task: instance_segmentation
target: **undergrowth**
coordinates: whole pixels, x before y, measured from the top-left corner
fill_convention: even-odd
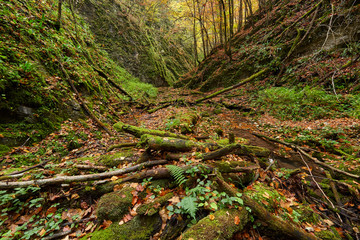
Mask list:
[[[282,120],[298,120],[309,119],[314,120],[323,118],[342,117],[360,117],[360,104],[359,95],[335,95],[320,89],[307,87],[301,89],[296,87],[292,88],[280,87],[271,88],[259,91],[253,98],[254,100],[253,105],[262,112],[266,112],[273,116]]]

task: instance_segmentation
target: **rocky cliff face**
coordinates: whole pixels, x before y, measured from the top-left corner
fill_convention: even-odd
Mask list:
[[[170,24],[166,19],[158,19],[158,21],[148,21],[144,16],[146,11],[139,6],[132,7],[131,11],[120,1],[112,0],[96,1],[86,0],[77,5],[78,12],[83,16],[90,25],[92,30],[95,34],[97,42],[102,45],[112,59],[142,81],[151,83],[157,86],[171,86],[179,77],[187,72],[191,69],[191,50],[187,51],[185,46],[182,45],[181,40],[169,35],[167,29]]]
[[[191,88],[198,88],[204,91],[219,87],[232,85],[253,74],[265,68],[270,68],[271,72],[263,80],[260,84],[268,83],[276,86],[289,85],[319,85],[331,90],[333,78],[335,86],[352,91],[360,89],[359,78],[359,66],[358,57],[360,53],[360,6],[359,1],[313,1],[289,0],[287,1],[269,1],[267,8],[248,19],[246,26],[232,38],[230,42],[213,50],[211,54],[198,66],[176,83],[177,86],[187,86]]]

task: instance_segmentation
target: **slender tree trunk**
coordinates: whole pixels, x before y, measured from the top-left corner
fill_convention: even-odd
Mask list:
[[[55,26],[58,31],[60,30],[61,26],[62,10],[62,6],[63,0],[59,0],[58,5],[58,17],[57,19],[56,26]]]
[[[195,0],[193,0],[193,29],[193,33],[194,49],[195,65],[196,67],[198,63],[198,54],[197,45],[196,28],[196,7]]]
[[[213,1],[211,1],[211,5],[212,17],[213,31],[214,31],[213,35],[214,35],[213,41],[214,39],[214,45],[215,47],[218,43],[217,34],[217,28],[215,18],[215,14],[214,5]]]
[[[243,23],[243,0],[240,0],[239,5],[239,11],[238,26],[238,31],[240,31]]]
[[[223,44],[224,42],[223,26],[223,10],[222,10],[223,8],[221,3],[220,2],[222,0],[219,0],[219,9],[220,18],[219,29],[220,39],[220,43]]]

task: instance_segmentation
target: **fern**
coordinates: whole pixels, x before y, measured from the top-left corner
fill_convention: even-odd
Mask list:
[[[185,183],[186,181],[184,174],[184,170],[181,168],[177,166],[173,165],[167,165],[166,167],[169,171],[171,176],[175,179],[175,181],[179,186]]]
[[[188,197],[184,197],[178,205],[178,206],[182,208],[184,212],[189,214],[194,220],[196,216],[197,215],[195,215],[198,208],[196,201],[198,199],[192,196],[186,196]]]

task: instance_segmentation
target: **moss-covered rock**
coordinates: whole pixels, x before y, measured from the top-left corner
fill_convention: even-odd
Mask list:
[[[97,214],[98,218],[100,222],[105,219],[110,220],[114,222],[119,220],[123,218],[123,217],[128,211],[131,206],[132,202],[133,195],[131,193],[134,189],[130,187],[124,187],[124,188],[117,192],[108,193],[101,197],[101,198],[98,203]]]
[[[216,240],[220,240],[231,239],[234,234],[235,233],[242,230],[249,220],[249,216],[244,207],[240,209],[223,209],[216,212],[212,215],[210,215],[202,219],[196,224],[190,228],[183,234],[181,239],[186,240],[191,240],[189,239],[198,240],[210,240],[208,239]]]
[[[112,224],[108,229],[96,231],[82,238],[82,240],[88,240],[86,239],[97,240],[147,240],[158,231],[159,231],[162,223],[161,217],[157,214],[152,216],[137,216],[130,221],[124,224],[120,225],[117,222]]]

